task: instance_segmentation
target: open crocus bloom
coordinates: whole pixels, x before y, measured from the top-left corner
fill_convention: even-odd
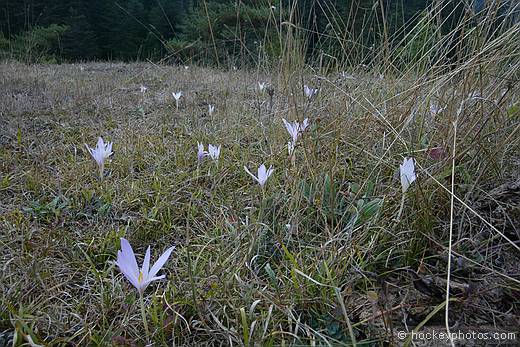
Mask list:
[[[262,91],[264,90],[267,84],[266,82],[258,82],[259,90]]]
[[[402,164],[400,164],[400,176],[402,188],[403,193],[407,191],[409,187],[416,179],[415,169],[414,164],[414,159],[412,158],[405,158]]]
[[[245,165],[244,167],[245,171],[255,180],[260,184],[262,188],[263,188],[267,180],[273,172],[274,170],[271,165],[269,169],[266,169],[265,165],[263,163],[258,169],[258,176],[253,175],[248,169]]]
[[[143,94],[147,91],[147,87],[146,87],[142,85],[140,87],[141,94],[142,92]]]
[[[283,118],[282,120],[288,132],[291,136],[293,143],[296,143],[296,141],[298,137],[300,127],[299,123],[295,121],[296,122],[291,123],[286,120]]]
[[[209,106],[208,104],[208,111],[210,115],[212,115],[215,109],[215,106],[210,104]]]
[[[208,155],[214,160],[218,160],[220,155],[221,145],[218,146],[210,144],[208,146]]]
[[[198,142],[197,141],[198,147],[198,161],[201,162],[207,154],[209,153],[204,150],[204,145],[202,143]]]
[[[310,99],[311,98],[318,92],[318,89],[315,89],[310,87],[306,85],[304,85],[304,93],[306,97]]]
[[[86,143],[85,145],[88,151],[96,162],[99,168],[101,178],[103,175],[104,165],[105,161],[109,156],[113,154],[112,149],[112,142],[105,143],[101,137],[99,137],[95,148],[90,148]]]
[[[165,278],[165,275],[157,276],[156,275],[165,264],[174,248],[175,247],[170,247],[164,252],[150,269],[150,245],[147,249],[141,269],[139,269],[133,250],[129,242],[125,239],[121,237],[121,250],[118,251],[116,263],[123,274],[139,292],[142,295],[150,283],[156,280]]]
[[[436,104],[431,104],[430,107],[430,113],[433,115],[437,115],[442,112],[444,111],[445,107],[441,107]]]
[[[178,91],[180,92],[174,93],[172,91],[172,95],[177,102],[181,97],[182,95],[182,91]]]
[[[299,122],[295,121],[291,123],[286,120],[283,117],[282,120],[288,132],[291,136],[293,144],[296,144],[297,139],[299,135],[305,131],[309,124],[309,122],[308,118],[305,118],[302,123],[303,124],[299,124]]]

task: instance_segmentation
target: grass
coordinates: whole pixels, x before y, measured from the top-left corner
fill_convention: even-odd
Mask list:
[[[50,345],[286,345],[361,345],[402,344],[396,333],[426,326],[437,330],[445,327],[446,288],[450,288],[448,317],[451,330],[516,331],[520,320],[519,148],[518,65],[517,54],[498,56],[483,49],[478,60],[443,74],[384,71],[384,75],[361,68],[348,70],[349,76],[307,70],[255,72],[147,64],[23,65],[6,61],[0,67],[0,243],[1,338]],[[144,333],[137,293],[114,265],[120,237],[128,238],[141,261],[147,246],[152,245],[152,260],[173,244],[177,247],[163,271],[168,280],[154,282],[144,294],[150,337]],[[102,179],[83,144],[95,145],[98,135],[114,143],[114,153]],[[308,116],[311,125],[297,145],[294,166],[287,154],[288,136],[281,119],[300,120]],[[397,219],[402,198],[398,169],[405,156],[416,158],[417,179],[406,194],[402,216]],[[197,164],[197,141],[223,145],[220,161]],[[253,171],[263,163],[276,169],[263,190],[243,171],[244,164]],[[310,101],[303,96],[303,83],[321,88],[318,96]],[[258,92],[257,81],[269,81],[275,96]],[[178,110],[170,92],[183,91]],[[432,104],[444,108],[439,114],[431,113]],[[216,113],[208,115],[208,104],[216,104]]]

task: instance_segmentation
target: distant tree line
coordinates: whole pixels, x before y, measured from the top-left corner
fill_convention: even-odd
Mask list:
[[[365,55],[372,49],[375,42],[381,42],[385,35],[402,36],[413,27],[410,23],[420,21],[422,11],[437,0],[85,0],[1,0],[0,5],[0,51],[31,61],[44,57],[57,61],[102,60],[164,60],[178,62],[199,62],[211,64],[248,64],[279,57],[283,48],[285,35],[292,25],[300,30],[299,42],[307,55],[317,59],[318,52],[323,56],[335,57],[340,54]],[[453,5],[445,7],[446,16],[452,16],[451,21],[444,21],[447,32],[457,21],[457,6],[461,7],[462,1],[452,1]],[[480,7],[483,0],[475,0]]]

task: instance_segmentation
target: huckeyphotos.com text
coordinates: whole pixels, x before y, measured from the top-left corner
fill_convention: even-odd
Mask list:
[[[414,332],[398,331],[397,336],[399,339],[403,340],[410,337],[411,334],[411,340],[450,340],[450,336],[452,341],[460,340],[489,340],[516,341],[517,337],[517,332],[487,332],[465,331],[457,331],[448,333],[445,331],[440,331],[430,330],[432,331],[418,332]]]

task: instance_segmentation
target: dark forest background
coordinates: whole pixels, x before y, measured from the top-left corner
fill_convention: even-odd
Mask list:
[[[372,50],[381,48],[379,44],[384,41],[395,42],[412,30],[417,30],[416,24],[425,16],[429,7],[439,0],[293,0],[274,1],[264,0],[122,0],[0,0],[0,50],[3,56],[33,62],[56,62],[102,60],[118,60],[127,61],[148,60],[181,63],[225,64],[239,66],[277,58],[281,52],[286,31],[294,27],[300,29],[299,43],[307,56],[318,55],[332,57],[349,55],[365,56]],[[439,14],[443,32],[450,33],[464,14],[464,1],[447,1]],[[483,6],[484,0],[472,2],[473,11]],[[422,28],[422,35],[427,35],[430,28]]]

